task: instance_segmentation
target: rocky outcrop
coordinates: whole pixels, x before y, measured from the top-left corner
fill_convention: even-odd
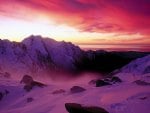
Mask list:
[[[21,81],[20,82],[20,83],[24,83],[25,85],[24,84],[24,88],[26,91],[30,91],[33,87],[37,86],[38,87],[42,87],[46,86],[46,85],[36,81],[34,81],[32,77],[28,75],[24,75]]]
[[[0,92],[0,100],[2,100],[3,96],[4,96],[2,92]]]
[[[71,93],[79,93],[84,91],[87,90],[82,87],[78,86],[74,86],[70,89]]]
[[[70,113],[110,113],[104,109],[100,107],[93,106],[89,107],[80,105],[82,104],[72,103],[66,103],[65,106],[66,110]]]
[[[92,80],[87,84],[94,85],[97,87],[105,86],[110,85],[117,83],[121,83],[122,81],[119,77],[115,76],[110,76],[112,77],[108,77],[103,79],[98,79]]]
[[[150,86],[150,83],[140,80],[137,80],[133,82],[137,84],[137,85],[146,86]]]
[[[28,97],[30,98],[27,98],[27,101],[28,103],[33,101],[34,99],[32,97]]]
[[[31,84],[33,82],[33,78],[32,77],[28,75],[24,75],[21,81],[19,82],[22,83],[23,83],[27,85]]]
[[[107,86],[108,85],[112,85],[108,82],[103,80],[97,80],[96,83],[96,87]]]
[[[5,89],[5,90],[0,92],[0,102],[3,98],[4,97],[9,94],[9,91]]]
[[[61,94],[67,92],[65,90],[61,89],[57,90],[56,90],[51,93],[53,94]]]

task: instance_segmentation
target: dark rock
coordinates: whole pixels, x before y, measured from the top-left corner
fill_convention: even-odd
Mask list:
[[[34,81],[30,84],[33,86],[43,87],[47,85],[44,84],[36,81]]]
[[[66,110],[70,113],[83,113],[81,112],[82,106],[80,104],[72,103],[66,103],[65,106]]]
[[[94,106],[92,107],[86,107],[84,108],[87,112],[92,113],[108,113],[106,110],[100,107],[96,107]]]
[[[66,103],[65,106],[66,110],[70,113],[108,113],[105,109],[98,107],[93,106],[91,107],[82,106],[82,105],[75,103]]]
[[[104,82],[111,82],[111,78],[106,78],[102,80],[106,81]]]
[[[0,92],[0,100],[2,100],[3,96],[4,96],[2,92]]]
[[[96,87],[106,86],[107,85],[112,85],[110,83],[103,80],[97,80],[96,83]]]
[[[25,75],[20,82],[25,84],[24,89],[27,91],[31,91],[29,90],[33,89],[33,87],[37,86],[38,87],[42,87],[46,86],[46,85],[36,81],[34,81],[32,77],[28,75]]]
[[[79,93],[84,91],[87,90],[79,86],[74,86],[70,89],[71,93]]]
[[[5,94],[8,95],[9,93],[9,91],[5,89]]]
[[[29,92],[33,87],[32,85],[26,85],[25,84],[24,89]]]
[[[90,85],[95,85],[96,84],[96,80],[92,80],[87,83]]]
[[[6,78],[10,78],[11,77],[10,73],[6,72],[4,74],[5,79]]]
[[[65,90],[61,89],[57,90],[56,90],[51,93],[53,94],[58,94],[65,93]]]
[[[27,98],[27,102],[32,102],[34,99],[32,97],[28,97],[30,98]]]
[[[150,73],[150,66],[148,66],[148,68],[147,66],[143,72],[143,74],[145,74]]]
[[[140,80],[135,80],[137,81],[133,81],[138,85],[145,86],[150,85],[150,83]]]
[[[144,100],[148,98],[149,97],[144,96],[146,97],[142,97],[138,99]]]
[[[111,78],[111,82],[115,83],[119,82],[119,83],[123,81],[118,77],[114,76]]]
[[[33,82],[33,78],[32,77],[28,75],[24,75],[21,81],[19,82],[22,83],[23,83],[27,85],[27,84],[31,84]]]

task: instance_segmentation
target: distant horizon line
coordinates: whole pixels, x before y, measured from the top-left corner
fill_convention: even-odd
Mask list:
[[[138,44],[132,43],[111,43],[113,44],[109,43],[81,43],[68,41],[62,40],[59,41],[55,39],[39,35],[30,35],[26,37],[19,41],[12,40],[6,39],[4,39],[0,38],[0,40],[8,40],[12,42],[21,42],[25,39],[30,38],[31,36],[35,37],[46,38],[52,39],[58,42],[64,41],[69,43],[69,42],[73,43],[73,44],[78,46],[83,50],[97,50],[112,51],[137,51],[146,52],[150,52],[150,44],[142,44],[136,43]]]
[[[140,43],[119,43],[121,42],[115,43],[90,43],[82,42],[84,43],[80,42],[82,43],[78,42],[69,41],[61,40],[57,40],[53,38],[40,35],[32,35],[34,34],[24,37],[22,40],[17,41],[15,40],[11,40],[4,37],[2,39],[0,36],[0,40],[8,40],[12,42],[22,42],[23,40],[28,38],[32,36],[36,37],[40,37],[44,39],[45,38],[53,39],[54,40],[60,42],[61,41],[70,42],[77,45],[146,45],[150,46],[150,43],[142,43],[144,44]]]

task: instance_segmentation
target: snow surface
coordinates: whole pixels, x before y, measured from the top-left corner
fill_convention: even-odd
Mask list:
[[[21,41],[23,42],[11,42],[8,40],[0,40],[0,72],[3,73],[7,72],[13,74],[12,78],[13,77],[21,78],[24,74],[28,74],[34,76],[34,75],[38,76],[37,75],[49,76],[49,72],[51,71],[58,70],[56,69],[60,70],[60,69],[69,71],[76,70],[76,66],[75,63],[78,62],[83,55],[83,51],[78,47],[74,45],[71,43],[67,43],[63,41],[59,42],[49,38],[43,38],[40,36],[31,36]]]
[[[80,79],[76,79],[76,82],[67,81],[59,83],[60,84],[53,82],[47,84],[47,87],[41,88],[36,87],[32,90],[30,92],[26,92],[23,88],[23,84],[20,84],[19,81],[16,81],[9,78],[1,77],[0,80],[0,92],[5,92],[3,91],[8,90],[9,92],[8,94],[4,96],[0,102],[0,113],[67,113],[66,109],[65,108],[65,103],[79,103],[85,106],[98,106],[102,107],[111,113],[149,113],[150,109],[150,85],[137,84],[134,80],[138,80],[136,79],[132,80],[107,86],[99,87],[95,87],[92,85],[88,84],[89,80],[84,78]],[[137,79],[148,83],[150,83],[150,73],[147,73],[143,75],[143,70],[145,70],[150,64],[150,55],[143,58],[141,58],[132,62],[128,65],[121,69],[121,71],[118,75],[120,76],[118,77],[127,76],[124,78],[120,78],[124,81],[127,80],[126,78],[130,79],[133,74],[133,72],[135,76],[138,71],[137,76],[141,76]],[[77,85],[82,87],[86,89],[86,91],[78,93],[74,93],[74,94],[70,92],[70,88],[75,85]],[[61,92],[57,94],[53,94],[54,91],[58,90],[61,89],[65,90],[65,92]],[[27,102],[27,101],[28,98],[32,98],[34,100]],[[132,68],[132,67],[135,63],[136,65],[137,63],[137,68]],[[138,68],[140,65],[141,69],[139,68]],[[125,74],[125,72],[127,73],[129,74]]]
[[[144,80],[149,79],[150,81],[149,73],[150,75],[150,55],[148,55],[142,58],[139,58],[131,62],[127,65],[125,66],[121,69],[119,71],[115,76],[117,76],[123,80],[127,82],[132,82],[136,80],[142,79],[146,79]]]

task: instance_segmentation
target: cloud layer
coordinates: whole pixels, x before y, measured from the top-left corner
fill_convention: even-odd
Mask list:
[[[86,32],[107,33],[112,33],[127,34],[138,33],[142,34],[145,38],[149,38],[150,34],[150,0],[0,0],[0,15],[2,16],[6,16],[12,18],[23,19],[27,20],[34,21],[34,19],[39,18],[42,16],[46,16],[48,18],[52,20],[57,24],[65,24],[73,27],[77,29],[82,32]]]

